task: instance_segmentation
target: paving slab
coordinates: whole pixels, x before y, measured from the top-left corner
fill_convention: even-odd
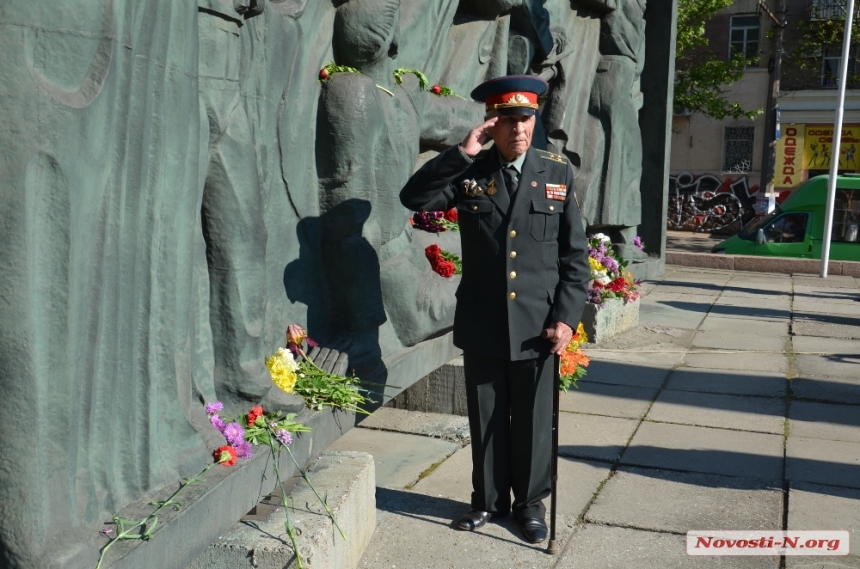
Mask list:
[[[779,558],[751,556],[736,557],[732,556],[689,556],[686,552],[686,542],[684,536],[633,529],[588,524],[578,528],[570,540],[570,544],[563,550],[555,568],[561,569],[705,569],[776,569],[779,565]]]
[[[673,276],[660,282],[658,290],[664,293],[673,293],[689,295],[699,295],[703,297],[710,296],[719,295],[724,285],[701,283],[693,279],[685,279]]]
[[[792,482],[800,481],[817,483],[843,487],[860,488],[860,443],[789,436],[786,447],[786,478]]]
[[[665,389],[660,394],[648,413],[645,420],[758,432],[780,434],[784,433],[784,421],[785,405],[784,400],[773,398],[679,391]]]
[[[703,353],[698,351],[684,356],[684,362],[686,366],[695,368],[718,369],[729,371],[767,372],[777,374],[786,374],[789,370],[788,359],[787,355],[780,353],[738,352],[727,353],[716,351]]]
[[[592,358],[586,375],[580,384],[591,383],[599,383],[619,385],[627,385],[648,388],[659,388],[668,377],[674,363],[670,363],[665,367],[654,367],[636,362],[637,354],[623,351],[611,352],[604,350],[594,350],[584,349],[585,353]],[[647,362],[649,354],[639,354],[637,358]],[[612,361],[605,359],[614,356],[620,357],[621,361]],[[683,352],[679,355],[683,358]]]
[[[860,555],[860,539],[856,539],[860,532],[860,490],[834,487],[802,482],[791,483],[789,494],[788,530],[846,530],[850,532],[849,543],[849,550],[852,555]],[[826,558],[822,556],[813,558],[822,562]],[[843,560],[838,557],[830,559]]]
[[[454,529],[454,524],[469,506],[460,501],[425,495],[410,491],[380,488],[377,492],[377,524],[374,536],[357,567],[361,569],[401,568],[406,569],[474,569],[480,567],[490,569],[516,567],[551,568],[558,559],[545,553],[546,544],[531,544],[524,541],[517,524],[511,516],[492,521],[478,531],[466,532]],[[557,535],[562,547],[570,536],[576,520],[574,516],[558,516]]]
[[[792,316],[792,332],[799,336],[816,336],[828,338],[860,339],[860,318],[844,316],[796,312]]]
[[[786,301],[747,299],[739,299],[745,304],[737,304],[731,301],[738,300],[738,297],[723,297],[710,308],[709,317],[724,317],[738,319],[749,319],[779,322],[788,322],[791,318],[791,312]]]
[[[797,398],[860,405],[860,378],[838,377],[813,377],[802,375],[791,380],[791,388],[793,395]]]
[[[789,416],[790,436],[852,442],[860,443],[860,406],[800,401],[795,400],[790,403]]]
[[[560,402],[560,408],[564,411],[575,412],[615,417],[640,418],[644,416],[658,392],[658,388],[648,388],[632,386],[604,384],[595,382],[580,381],[578,389],[572,389],[563,395]]]
[[[782,293],[790,293],[793,289],[793,284],[791,278],[787,276],[778,277],[774,276],[760,277],[756,277],[749,275],[743,276],[734,276],[726,285],[726,289],[734,290],[739,292],[743,291],[751,293],[773,294]]]
[[[752,320],[733,318],[722,316],[708,315],[699,328],[699,333],[704,332],[729,335],[741,333],[748,335],[759,335],[765,337],[787,337],[789,333],[787,322],[777,322],[761,320]],[[756,349],[755,344],[748,349]]]
[[[621,460],[621,464],[754,478],[769,480],[778,479],[782,476],[783,450],[783,437],[778,435],[727,430],[703,427],[643,422],[637,431]]]
[[[755,321],[738,319],[714,318],[712,320],[733,320],[734,332],[726,331],[700,330],[693,339],[692,346],[696,348],[707,348],[724,350],[751,351],[773,353],[780,353],[786,348],[787,336],[765,336],[753,333],[746,333],[743,323]]]
[[[455,452],[461,446],[452,442],[416,435],[381,431],[355,427],[329,447],[329,451],[358,451],[367,453],[373,456],[376,468],[375,477],[377,486],[389,488],[403,488],[415,483],[423,472]]]
[[[680,367],[673,370],[666,385],[666,389],[712,393],[721,393],[739,395],[753,395],[769,397],[781,397],[785,395],[787,387],[786,374],[762,372],[686,367]],[[723,356],[724,361],[732,358],[733,356]]]
[[[856,317],[860,316],[860,302],[856,301],[823,302],[801,298],[795,299],[792,306],[795,312],[800,313],[829,314],[852,317]]]
[[[694,473],[683,473],[664,470],[621,467],[604,486],[585,516],[585,520],[606,524],[679,533],[684,533],[690,530],[712,530],[716,528],[726,530],[779,530],[782,526],[782,507],[783,497],[781,480],[768,481],[756,479]]]
[[[692,271],[683,269],[675,271],[668,277],[664,279],[663,284],[676,283],[693,283],[697,285],[714,285],[719,288],[724,285],[732,279],[732,273],[725,271]]]
[[[860,291],[854,289],[800,286],[795,286],[793,292],[794,298],[820,302],[850,302],[855,301],[860,295]]]
[[[592,498],[600,485],[609,476],[610,464],[563,457],[559,460],[558,511],[561,516],[579,516]],[[429,496],[447,498],[461,502],[464,507],[463,512],[467,511],[470,503],[472,490],[471,479],[472,465],[470,445],[458,451],[416,484],[411,491]]]
[[[680,300],[664,301],[655,301],[652,296],[642,299],[640,309],[640,324],[655,324],[693,330],[697,328],[710,309],[710,303],[691,303]]]
[[[629,419],[606,417],[574,413],[562,412],[559,417],[559,454],[570,457],[602,460],[611,462],[617,460],[637,426],[639,421]]]
[[[804,275],[793,275],[792,279],[796,287],[797,286],[820,288],[845,288],[857,290],[857,285],[853,277],[845,275],[828,275],[826,279],[818,276]]]
[[[461,444],[467,444],[470,436],[468,418],[463,416],[439,413],[430,413],[385,407],[381,407],[374,411],[373,415],[363,418],[359,425],[364,428],[398,432],[419,435],[447,440]]]
[[[723,291],[720,297],[721,298],[757,299],[765,301],[779,301],[790,300],[792,296],[790,291],[777,291],[757,292],[752,288],[735,287],[728,285]]]
[[[816,378],[823,377],[834,377],[857,378],[860,361],[860,340],[826,338],[806,336],[799,336],[792,339],[793,349],[796,354],[795,364],[798,375]],[[820,353],[824,355],[814,355]]]

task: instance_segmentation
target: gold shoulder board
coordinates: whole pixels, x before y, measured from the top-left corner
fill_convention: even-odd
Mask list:
[[[536,149],[536,150],[540,157],[546,160],[549,160],[564,164],[567,162],[566,158],[562,155],[552,153],[544,150]]]

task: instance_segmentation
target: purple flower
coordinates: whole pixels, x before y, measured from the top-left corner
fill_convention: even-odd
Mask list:
[[[211,403],[207,404],[205,408],[208,415],[213,415],[223,409],[223,403],[218,401]]]
[[[633,241],[634,246],[636,246],[639,250],[643,250],[644,248],[644,244],[640,236],[636,236]]]
[[[251,458],[253,455],[253,446],[249,442],[242,440],[241,442],[236,444],[235,446],[237,453],[237,457],[245,459]]]
[[[277,440],[281,442],[284,446],[291,444],[292,440],[293,440],[291,435],[289,431],[281,429],[277,432],[275,436],[276,436]]]
[[[215,414],[210,416],[210,421],[217,430],[223,434],[226,425],[219,415]]]
[[[228,443],[235,446],[241,444],[244,440],[245,431],[240,424],[234,422],[227,425],[222,432]]]

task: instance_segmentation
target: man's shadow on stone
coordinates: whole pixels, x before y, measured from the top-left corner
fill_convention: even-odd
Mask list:
[[[299,245],[299,258],[285,266],[283,281],[288,300],[307,305],[307,329],[310,336],[322,346],[348,354],[347,375],[355,375],[363,381],[380,385],[366,385],[367,389],[376,392],[371,398],[381,403],[382,386],[387,382],[388,373],[382,358],[379,343],[379,328],[386,320],[382,297],[379,260],[376,250],[362,235],[362,229],[370,214],[372,206],[368,200],[348,199],[330,208],[318,217],[306,217],[299,221],[296,232]]]

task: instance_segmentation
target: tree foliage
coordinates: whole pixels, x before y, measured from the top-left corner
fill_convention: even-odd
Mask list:
[[[791,43],[791,49],[787,50],[785,63],[790,67],[814,73],[817,78],[822,69],[822,59],[827,49],[832,50],[832,55],[840,57],[844,38],[845,19],[830,19],[828,20],[799,21],[797,28],[797,36]],[[860,43],[860,22],[855,14],[852,27],[851,44]],[[850,73],[851,69],[849,66],[848,84],[855,87],[860,81],[860,77]],[[837,85],[834,80],[833,86]]]
[[[751,110],[745,109],[737,102],[731,102],[726,95],[728,86],[741,80],[748,61],[739,53],[726,61],[709,49],[705,26],[707,21],[719,11],[732,5],[734,0],[678,0],[678,20],[674,98],[674,107],[704,114],[715,119],[747,117],[751,119],[761,113],[762,109]]]

